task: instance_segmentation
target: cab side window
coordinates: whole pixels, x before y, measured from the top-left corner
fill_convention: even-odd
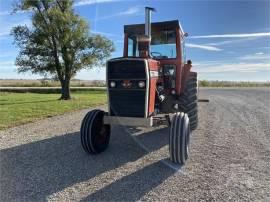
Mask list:
[[[128,56],[131,57],[138,57],[137,42],[136,38],[135,40],[134,37],[128,37]]]

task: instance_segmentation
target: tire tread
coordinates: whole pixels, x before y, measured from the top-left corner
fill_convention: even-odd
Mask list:
[[[188,78],[186,82],[186,87],[184,93],[180,96],[178,100],[180,101],[180,109],[184,112],[188,114],[188,116],[190,123],[190,128],[191,130],[195,130],[197,128],[198,124],[198,84],[197,73],[195,72],[190,72],[188,76]]]

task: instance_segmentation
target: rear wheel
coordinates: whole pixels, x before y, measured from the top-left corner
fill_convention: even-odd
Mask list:
[[[170,157],[171,161],[175,163],[184,165],[189,155],[189,150],[190,130],[189,119],[187,115],[188,114],[178,112],[178,113],[173,114],[171,121],[169,137],[169,147]]]
[[[108,148],[110,137],[110,125],[107,125],[103,124],[103,119],[105,112],[100,110],[92,110],[87,113],[82,122],[80,131],[81,137],[81,143],[83,148],[87,153],[92,154],[97,154],[102,152]]]
[[[181,95],[179,99],[181,104],[180,105],[180,110],[188,114],[189,119],[190,123],[190,128],[191,130],[195,130],[197,128],[198,124],[198,84],[197,73],[195,72],[190,72],[186,81],[185,86],[185,90],[183,94]]]

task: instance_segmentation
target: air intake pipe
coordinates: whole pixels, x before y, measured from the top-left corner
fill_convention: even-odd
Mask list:
[[[145,35],[142,35],[138,36],[137,41],[138,39],[138,44],[139,56],[145,58],[150,57],[150,52],[151,34],[151,12],[156,10],[154,8],[146,7],[145,8]]]
[[[153,12],[157,11],[153,8],[149,7],[145,7],[145,35],[149,37],[150,39],[151,37],[151,14],[153,10]]]

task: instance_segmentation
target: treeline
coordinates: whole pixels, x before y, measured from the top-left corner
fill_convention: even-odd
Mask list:
[[[199,86],[202,87],[270,87],[270,82],[254,82],[234,81],[214,81],[202,80],[200,81],[199,82]]]
[[[27,80],[21,79],[23,80],[15,79],[0,79],[0,87],[61,87],[60,82],[52,79],[43,79],[31,80]],[[107,83],[103,80],[92,80],[90,81],[86,80],[72,79],[70,85],[72,87],[104,87],[106,84]]]

